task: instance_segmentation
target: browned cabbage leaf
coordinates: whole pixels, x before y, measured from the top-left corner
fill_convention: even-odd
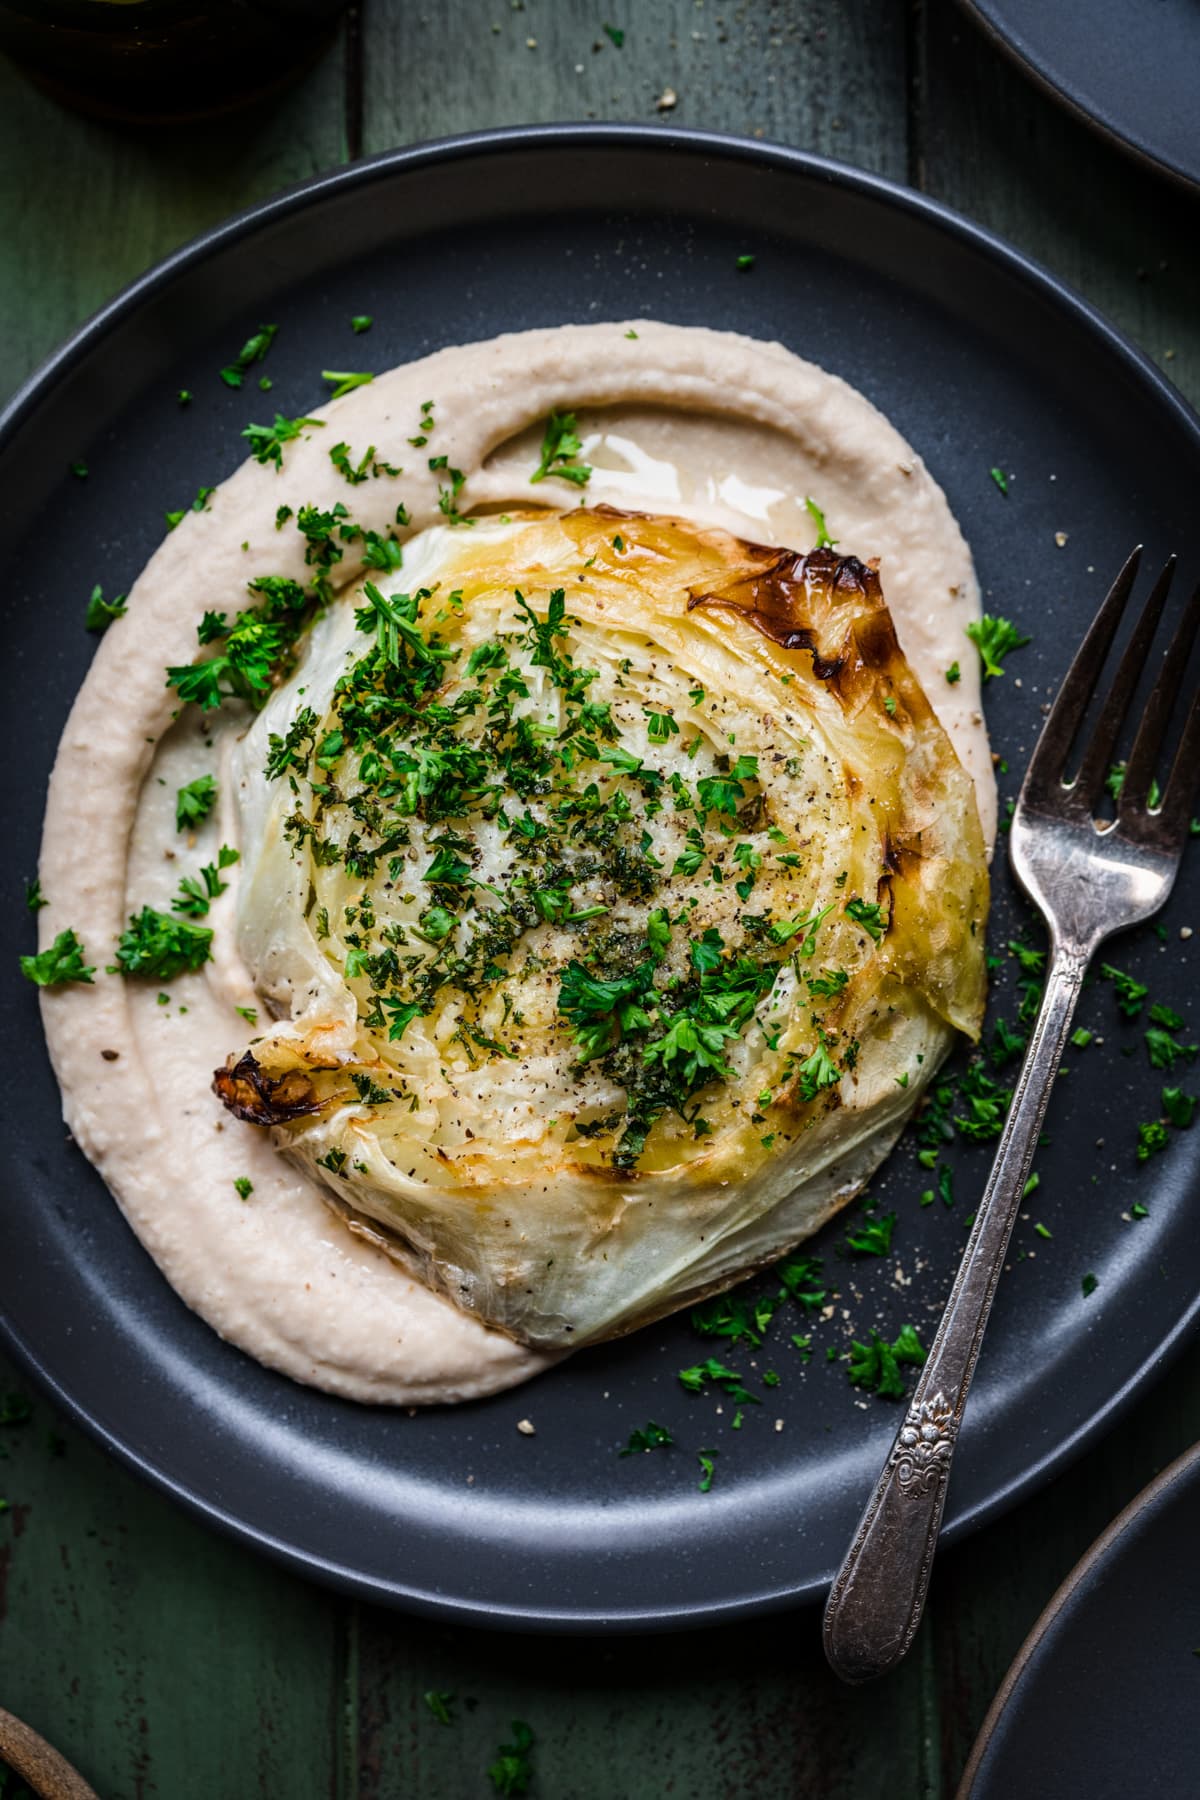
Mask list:
[[[977,1036],[984,1000],[985,855],[972,787],[900,651],[875,571],[850,557],[767,548],[673,519],[585,509],[429,531],[406,547],[405,574],[339,599],[314,629],[298,672],[262,713],[240,748],[240,947],[275,1026],[215,1082],[233,1112],[270,1130],[353,1220],[369,1219],[422,1279],[483,1320],[534,1346],[569,1347],[619,1334],[730,1283],[790,1248],[857,1192],[892,1144],[958,1031]]]

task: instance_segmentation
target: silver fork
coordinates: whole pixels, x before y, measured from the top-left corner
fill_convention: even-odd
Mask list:
[[[990,1175],[943,1317],[899,1432],[830,1593],[822,1624],[826,1657],[837,1675],[855,1684],[882,1674],[904,1657],[923,1612],[958,1433],[991,1306],[1087,966],[1102,940],[1153,915],[1171,892],[1185,841],[1200,762],[1200,693],[1193,699],[1160,804],[1150,805],[1155,770],[1200,621],[1200,586],[1192,596],[1171,643],[1137,729],[1113,823],[1094,819],[1118,734],[1154,640],[1176,562],[1170,559],[1149,596],[1074,779],[1068,779],[1067,760],[1132,591],[1141,556],[1140,545],[1127,560],[1082,643],[1041,732],[1012,817],[1009,850],[1016,878],[1046,919],[1051,951],[1044,995]]]

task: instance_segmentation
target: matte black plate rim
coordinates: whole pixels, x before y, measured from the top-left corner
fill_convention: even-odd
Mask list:
[[[492,151],[547,149],[671,151],[792,171],[903,210],[966,243],[1028,284],[1102,344],[1194,440],[1200,461],[1200,419],[1152,362],[1069,286],[1004,241],[936,201],[879,176],[788,147],[698,130],[579,123],[481,131],[390,151],[309,180],[202,233],[137,278],[97,312],[35,371],[0,412],[0,447],[26,424],[63,374],[103,340],[110,327],[128,317],[181,273],[231,243],[308,204],[407,171]],[[66,1415],[133,1471],[199,1517],[307,1577],[373,1601],[471,1625],[548,1631],[665,1630],[685,1624],[716,1624],[823,1600],[826,1583],[818,1578],[721,1602],[707,1600],[612,1614],[595,1608],[507,1607],[501,1612],[398,1581],[380,1582],[344,1562],[302,1550],[225,1510],[123,1441],[119,1433],[73,1398],[1,1314],[0,1338]],[[942,1536],[949,1542],[965,1536],[1042,1486],[1114,1425],[1149,1381],[1160,1376],[1200,1329],[1200,1292],[1187,1310],[1107,1401],[1019,1475],[997,1487],[986,1499],[951,1518]]]
[[[1187,1484],[1200,1474],[1200,1442],[1183,1453],[1132,1499],[1086,1551],[1047,1604],[1016,1655],[988,1711],[963,1774],[956,1800],[968,1800],[990,1743],[1015,1695],[1030,1663],[1045,1638],[1053,1631],[1063,1611],[1080,1590],[1086,1589],[1125,1548],[1125,1540],[1179,1483]]]
[[[1139,138],[1131,135],[1110,117],[1094,110],[1088,101],[1035,62],[1007,28],[984,11],[977,0],[960,0],[976,24],[1003,53],[1051,100],[1149,171],[1194,195],[1200,192],[1200,176],[1162,158]]]

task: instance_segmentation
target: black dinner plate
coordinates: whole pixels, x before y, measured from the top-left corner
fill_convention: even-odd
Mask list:
[[[1162,1472],[1100,1536],[1058,1590],[1022,1646],[985,1720],[959,1789],[959,1800],[1009,1800],[1016,1794],[1053,1794],[1057,1800],[1145,1800],[1194,1794],[1200,1784],[1200,1559],[1196,1554],[1196,1525],[1200,1504],[1200,1449],[1198,1444]]]
[[[394,153],[317,180],[206,235],[140,280],[79,333],[21,392],[0,422],[0,486],[8,512],[8,574],[0,607],[0,691],[10,750],[3,916],[16,922],[37,851],[45,782],[64,717],[92,655],[81,612],[92,581],[125,588],[161,538],[163,513],[238,466],[248,419],[312,410],[324,367],[382,367],[509,328],[644,314],[777,338],[848,378],[883,408],[932,465],[972,543],[990,611],[1010,615],[1034,637],[989,689],[989,716],[1011,794],[1041,719],[1041,705],[1131,542],[1143,537],[1153,557],[1187,545],[1200,478],[1200,424],[1152,367],[1064,288],[967,222],[884,181],[781,148],[665,129],[573,126],[487,134]],[[7,1335],[33,1374],[114,1452],[199,1513],[306,1572],[371,1597],[479,1622],[584,1629],[668,1626],[816,1599],[828,1584],[895,1428],[896,1408],[849,1385],[846,1336],[915,1324],[928,1343],[986,1173],[988,1146],[954,1153],[956,1204],[920,1204],[935,1178],[903,1147],[871,1190],[898,1221],[891,1255],[849,1258],[841,1219],[817,1243],[837,1305],[831,1321],[788,1306],[761,1352],[697,1337],[685,1315],[579,1356],[526,1388],[476,1404],[421,1413],[366,1409],[290,1383],[227,1345],[176,1299],[65,1132],[31,990],[7,958],[0,1014],[9,1106],[1,1147],[0,1270]],[[1107,1427],[1179,1349],[1200,1316],[1200,1241],[1186,1203],[1200,1163],[1200,1131],[1176,1133],[1148,1177],[1132,1157],[1135,1119],[1156,1115],[1162,1077],[1148,1068],[1139,1025],[1121,1022],[1106,984],[1086,995],[1082,1018],[1101,1034],[1058,1086],[1032,1219],[1021,1225],[979,1371],[950,1495],[948,1536],[957,1537],[1039,1485]],[[1195,880],[1183,879],[1163,923],[1119,944],[1119,960],[1175,1005],[1199,1010],[1194,956],[1178,928],[1195,915]],[[734,1430],[734,1406],[683,1392],[675,1372],[714,1352],[742,1370],[761,1400]],[[261,321],[278,322],[269,396],[224,388],[216,372]],[[1003,946],[1021,921],[1001,855],[992,942]],[[651,1419],[675,1432],[673,1448],[620,1458],[617,1448]],[[996,974],[995,1009],[1013,1019],[1017,970],[1006,953]],[[699,1492],[699,1450],[718,1450],[711,1492]],[[375,315],[369,336],[350,336],[351,314]],[[812,1333],[811,1361],[790,1340]],[[1148,1218],[1122,1217],[1142,1197]]]
[[[965,0],[966,4],[1003,47],[1057,99],[1151,167],[1200,189],[1200,114],[1197,107],[1197,80],[1200,75],[1200,6],[1193,0],[1018,0]]]

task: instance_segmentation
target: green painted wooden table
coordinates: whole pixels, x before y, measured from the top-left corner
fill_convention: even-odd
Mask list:
[[[50,1736],[108,1800],[339,1796],[466,1800],[492,1792],[484,1770],[517,1717],[537,1733],[535,1793],[547,1800],[698,1800],[768,1794],[863,1800],[951,1795],[983,1713],[1014,1651],[1055,1586],[1101,1527],[1164,1464],[1200,1435],[1200,1346],[1179,1362],[1123,1425],[1050,1488],[940,1559],[927,1616],[909,1662],[869,1692],[843,1690],[823,1669],[815,1613],[668,1640],[550,1641],[455,1630],[345,1602],[212,1535],[109,1461],[34,1394],[30,1421],[0,1431],[0,1701]],[[951,0],[368,0],[320,66],[280,102],[241,118],[142,135],[69,116],[0,64],[0,390],[9,391],[62,336],[140,269],[224,215],[349,156],[480,125],[568,119],[671,120],[796,144],[916,185],[999,232],[1063,275],[1132,335],[1196,404],[1200,398],[1200,204],[1154,180],[1058,111],[992,50]],[[453,1726],[439,1725],[421,1698],[431,1688],[460,1695]],[[25,1391],[19,1375],[0,1364],[0,1390]],[[605,21],[626,29],[620,49],[602,33]],[[666,87],[679,97],[671,114],[655,110]]]

